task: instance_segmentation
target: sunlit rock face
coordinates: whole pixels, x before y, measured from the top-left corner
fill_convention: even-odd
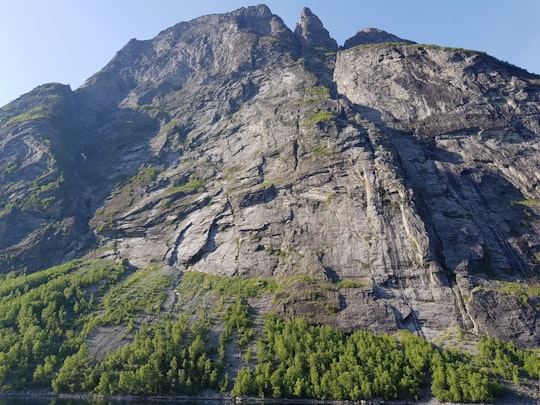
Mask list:
[[[536,283],[540,257],[540,142],[539,78],[479,52],[418,45],[376,29],[361,30],[340,49],[317,16],[305,8],[294,32],[264,5],[183,22],[146,41],[132,40],[102,69],[75,91],[60,85],[44,85],[0,109],[0,271],[36,271],[83,255],[125,259],[138,268],[154,264],[179,273],[189,269],[217,275],[270,278],[301,276],[286,295],[251,301],[260,315],[273,310],[286,316],[302,316],[346,330],[365,329],[384,331],[407,328],[430,338],[446,327],[454,326],[531,345],[540,343],[535,296],[518,300],[506,286],[519,283],[525,288]]]

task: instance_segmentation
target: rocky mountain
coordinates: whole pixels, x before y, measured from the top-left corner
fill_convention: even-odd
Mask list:
[[[227,277],[287,280],[288,288],[248,299],[257,315],[274,312],[286,317],[302,316],[349,331],[361,329],[380,331],[409,329],[431,340],[453,325],[478,334],[509,339],[527,347],[540,344],[538,273],[540,269],[540,77],[481,52],[416,44],[379,30],[362,30],[340,47],[309,8],[304,9],[294,32],[264,5],[179,23],[147,41],[132,40],[100,71],[75,90],[60,84],[45,84],[0,109],[0,271],[5,274],[33,273],[76,258],[102,258],[127,261],[133,268],[158,267],[174,276],[166,291],[170,295],[186,270]],[[165,300],[162,311],[171,310]]]

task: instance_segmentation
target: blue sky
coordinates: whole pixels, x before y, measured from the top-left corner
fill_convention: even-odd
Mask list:
[[[186,21],[205,14],[226,12],[245,6],[258,4],[263,1],[215,0],[0,0],[0,106],[5,104],[41,84],[49,82],[58,82],[71,85],[74,90],[87,78],[102,68],[130,38],[151,39],[163,30],[181,21]],[[376,27],[417,42],[481,50],[535,73],[540,73],[540,0],[300,0],[268,0],[264,2],[293,30],[304,6],[309,7],[322,21],[333,37],[341,44],[359,30],[366,27]]]

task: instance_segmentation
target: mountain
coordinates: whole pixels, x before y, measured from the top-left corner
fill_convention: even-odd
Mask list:
[[[403,39],[379,29],[373,28],[365,28],[359,31],[358,31],[356,35],[346,40],[343,46],[344,49],[346,49],[361,45],[376,44],[393,43],[402,43],[415,44],[415,42],[409,40]]]
[[[376,29],[364,29],[339,47],[318,18],[306,7],[294,32],[262,5],[182,22],[145,41],[130,40],[107,65],[76,90],[60,84],[45,84],[0,109],[0,271],[6,278],[34,274],[75,259],[103,259],[122,263],[132,272],[150,268],[170,281],[163,286],[159,314],[175,313],[178,293],[187,275],[200,273],[241,284],[251,279],[261,290],[244,296],[257,319],[270,312],[284,318],[302,318],[349,332],[360,330],[391,332],[404,328],[433,341],[450,328],[510,340],[521,346],[537,346],[540,342],[538,273],[540,264],[540,77],[481,52],[413,43]],[[118,346],[118,337],[130,331],[102,326],[85,335],[87,342],[103,342],[105,348],[94,348],[98,357]],[[193,313],[210,306],[208,291],[183,306]],[[137,327],[153,318],[143,311],[134,317]],[[273,281],[282,287],[265,289]]]

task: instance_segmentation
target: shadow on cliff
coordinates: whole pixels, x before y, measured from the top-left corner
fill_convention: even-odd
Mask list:
[[[465,271],[495,279],[523,278],[531,275],[534,266],[532,258],[540,242],[527,223],[535,218],[534,210],[526,204],[527,199],[517,187],[486,163],[479,161],[475,167],[467,166],[461,154],[438,147],[429,139],[416,137],[414,133],[400,131],[387,125],[380,111],[365,106],[354,106],[361,116],[372,122],[382,134],[377,141],[394,155],[399,166],[396,170],[407,188],[413,189],[415,209],[422,219],[430,235],[431,252],[445,270],[452,284],[455,271]]]

